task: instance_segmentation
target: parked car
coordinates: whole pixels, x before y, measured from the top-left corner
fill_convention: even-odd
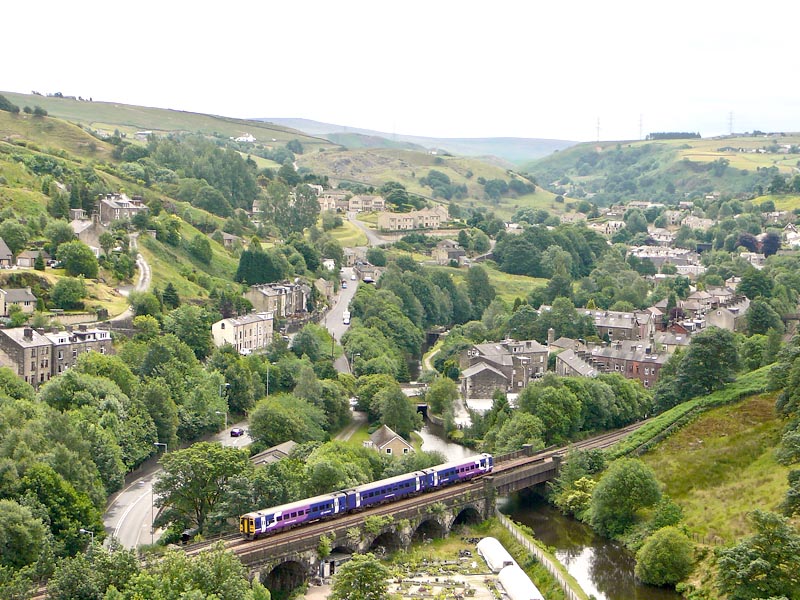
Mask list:
[[[245,432],[243,428],[235,427],[231,429],[230,434],[231,437],[238,437],[243,436]]]
[[[345,289],[348,287],[346,282],[342,282],[341,286],[344,290]]]
[[[356,280],[356,275],[354,274],[352,274],[350,278],[352,280]]]

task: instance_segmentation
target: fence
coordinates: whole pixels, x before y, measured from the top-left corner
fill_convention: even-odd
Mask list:
[[[520,532],[512,521],[496,509],[496,515],[502,525],[507,528],[512,535],[517,541],[540,561],[540,562],[557,581],[562,588],[568,600],[581,600],[581,597],[573,590],[572,586],[577,584],[570,584],[551,559]]]

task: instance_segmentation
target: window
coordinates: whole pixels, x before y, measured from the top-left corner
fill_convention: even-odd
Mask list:
[[[403,448],[403,454],[407,454],[409,453],[409,449],[407,448]]]
[[[386,448],[386,454],[392,454],[392,449],[390,448]]]
[[[78,353],[78,349],[77,348],[73,348],[72,351],[72,357],[75,358],[76,358]]]
[[[33,357],[37,356],[37,350],[36,348],[32,348],[31,351],[31,356]]]
[[[58,350],[57,356],[58,360],[62,360],[63,358],[63,352],[62,350]]]

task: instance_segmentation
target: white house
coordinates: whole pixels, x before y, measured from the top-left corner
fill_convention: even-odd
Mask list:
[[[239,317],[234,317],[220,320],[212,325],[212,335],[215,346],[219,347],[229,343],[241,354],[249,354],[257,350],[264,349],[271,343],[273,334],[273,313],[269,312],[253,313]]]

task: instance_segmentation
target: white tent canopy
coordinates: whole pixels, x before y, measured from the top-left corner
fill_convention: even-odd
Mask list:
[[[499,580],[510,600],[544,600],[544,598],[525,572],[518,565],[515,564],[504,567],[499,574]]]
[[[489,567],[494,573],[499,573],[505,567],[509,565],[516,565],[515,561],[503,546],[496,538],[490,537],[485,537],[477,545],[477,551],[484,559]]]

